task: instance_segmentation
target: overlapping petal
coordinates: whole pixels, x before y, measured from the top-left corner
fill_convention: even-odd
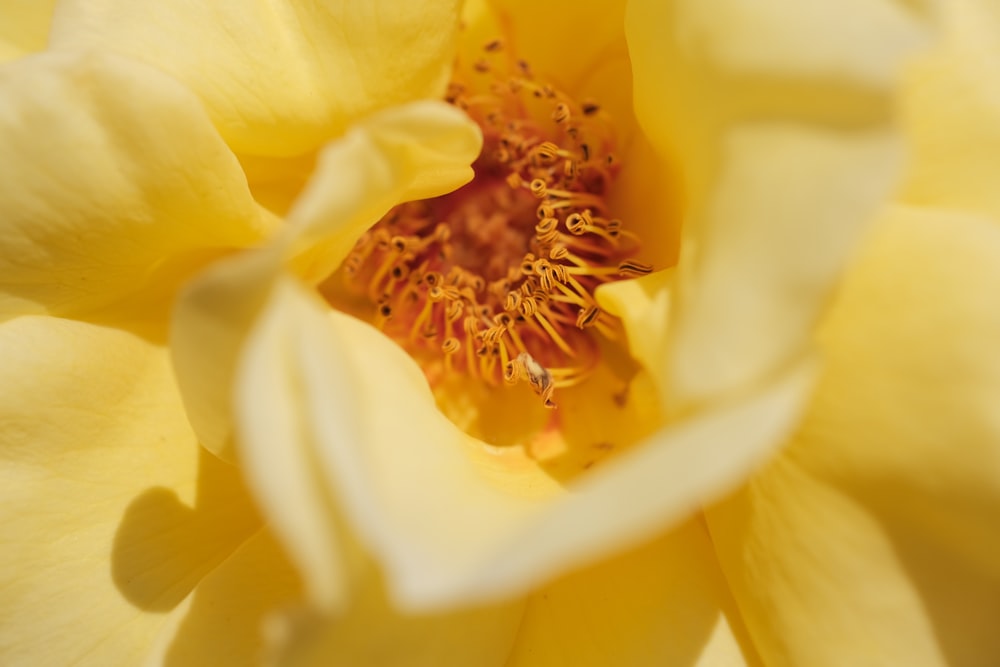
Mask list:
[[[387,667],[436,667],[440,665],[481,665],[485,667],[504,667],[520,627],[524,604],[517,599],[488,606],[478,606],[442,613],[411,614],[400,610],[394,603],[375,572],[371,570],[357,582],[358,588],[350,608],[345,614],[328,617],[308,616],[290,619],[284,640],[275,646],[276,664],[282,667],[307,667],[330,664],[366,665],[375,664]]]
[[[600,667],[613,664],[647,667],[670,665],[690,667],[733,667],[759,664],[718,566],[706,528],[698,519],[684,524],[647,545],[577,573],[569,574],[531,594],[509,667]]]
[[[0,69],[0,304],[0,313],[43,312],[66,315],[88,314],[146,290],[168,290],[199,265],[227,250],[258,242],[274,223],[254,204],[237,161],[218,136],[196,98],[174,80],[152,68],[108,55],[41,54],[19,60]]]
[[[894,184],[898,147],[891,130],[892,88],[900,62],[925,38],[920,18],[895,2],[854,2],[834,8],[824,2],[743,4],[738,2],[650,2],[635,0],[629,4],[626,23],[633,66],[637,116],[657,150],[680,165],[686,209],[684,262],[678,283],[677,316],[669,365],[674,401],[695,401],[754,383],[802,352],[831,288],[865,221]]]
[[[4,493],[0,521],[0,657],[5,664],[111,664],[140,661],[165,620],[164,612],[178,604],[198,581],[257,528],[259,522],[237,473],[200,449],[185,419],[165,350],[130,332],[56,318],[26,316],[0,325],[0,362],[5,372],[0,394],[0,454]]]
[[[157,2],[71,0],[60,4],[52,22],[51,45],[58,49],[107,49],[152,64],[180,80],[202,99],[224,139],[239,154],[286,157],[314,151],[368,113],[413,99],[441,95],[448,78],[458,18],[458,2],[385,0],[360,3],[270,1],[250,4],[236,0],[206,3],[196,0]]]
[[[267,247],[217,264],[189,285],[175,309],[170,343],[179,383],[194,426],[203,445],[224,458],[232,459],[232,378],[244,337],[265,301],[275,278],[288,264],[310,283],[324,278],[343,259],[358,235],[396,204],[414,198],[442,194],[463,184],[473,175],[469,166],[478,152],[481,140],[478,128],[463,115],[439,102],[416,102],[369,117],[323,151],[317,169],[282,230]]]
[[[1000,364],[995,353],[1000,323],[993,296],[1000,287],[1000,237],[994,221],[959,212],[898,208],[887,213],[850,273],[819,337],[827,362],[814,401],[788,453],[740,493],[707,513],[725,571],[755,640],[769,665],[836,665],[860,660],[873,665],[990,664],[1000,652],[992,621],[1000,611],[1000,575],[995,556],[1000,546],[996,529],[1000,509],[1000,427],[996,408],[1000,395]]]
[[[280,613],[297,608],[303,596],[300,577],[273,536],[266,528],[262,528],[243,543],[224,561],[202,579],[182,604],[176,607],[152,642],[145,664],[169,667],[213,667],[219,665],[250,665],[264,663],[281,628],[275,626]]]
[[[574,564],[590,562],[642,539],[659,527],[681,519],[706,499],[731,487],[767,456],[788,430],[810,375],[808,368],[799,368],[764,391],[719,407],[715,413],[654,435],[631,455],[608,463],[602,473],[578,484],[571,493],[543,503],[490,486],[464,451],[465,444],[482,447],[437,411],[422,372],[401,349],[370,326],[336,312],[324,327],[321,306],[293,285],[273,294],[271,305],[252,333],[254,355],[245,355],[238,392],[237,418],[246,428],[247,466],[268,513],[282,525],[289,548],[301,559],[327,568],[314,545],[317,535],[332,534],[339,516],[315,503],[308,514],[284,491],[293,480],[275,475],[295,456],[295,487],[329,492],[364,546],[381,560],[398,601],[411,608],[431,608],[505,597],[523,591]],[[316,574],[317,595],[327,596],[335,587],[324,585],[327,572]],[[287,411],[267,406],[291,404]],[[614,522],[593,520],[614,515]]]

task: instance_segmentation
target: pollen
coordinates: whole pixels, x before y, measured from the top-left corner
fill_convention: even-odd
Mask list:
[[[578,101],[534,76],[529,65],[508,55],[498,39],[486,44],[467,81],[452,81],[446,100],[465,112],[482,128],[484,143],[470,183],[449,195],[398,205],[359,239],[342,268],[347,287],[371,304],[373,322],[419,360],[430,377],[437,373],[460,374],[495,387],[526,382],[549,408],[556,407],[555,390],[585,381],[600,361],[601,339],[616,340],[622,335],[620,322],[600,307],[593,293],[602,284],[651,272],[652,267],[634,259],[640,243],[609,210],[607,197],[618,170],[612,121],[594,100]]]

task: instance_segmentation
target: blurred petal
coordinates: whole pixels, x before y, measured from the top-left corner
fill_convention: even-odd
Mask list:
[[[993,221],[953,212],[898,208],[886,215],[851,271],[820,335],[827,362],[812,407],[786,455],[738,495],[707,514],[724,569],[767,664],[832,666],[861,661],[875,665],[984,665],[996,663],[1000,650],[994,622],[1000,615],[1000,540],[996,528],[1000,515],[1000,359],[996,354],[1000,317],[993,297],[1000,289],[1000,232]]]
[[[462,114],[440,102],[417,102],[373,115],[323,150],[315,174],[288,217],[287,224],[268,247],[215,265],[190,284],[176,306],[171,330],[171,347],[180,387],[193,424],[203,445],[227,460],[233,459],[231,405],[232,378],[243,339],[265,300],[284,259],[289,259],[308,280],[319,281],[338,266],[361,233],[401,201],[442,194],[466,182],[472,175],[470,165],[478,153],[481,139],[478,128]]]
[[[731,667],[759,664],[751,646],[747,646],[745,630],[715,559],[712,544],[701,521],[692,521],[640,548],[554,582],[531,594],[508,667],[544,665],[551,667],[600,667],[617,664],[633,667]]]
[[[173,312],[169,337],[171,354],[177,382],[190,421],[202,445],[214,454],[227,461],[234,462],[233,444],[232,397],[233,375],[244,339],[271,291],[273,282],[281,267],[278,247],[270,246],[217,262],[193,280],[180,295]]]
[[[6,0],[0,7],[0,64],[27,54],[43,50],[46,46],[50,24],[56,0]]]
[[[114,0],[97,3],[87,0],[61,2],[54,18],[51,41],[54,48],[79,49],[109,49],[155,65],[190,87],[204,102],[223,137],[236,152],[257,155],[290,156],[314,150],[345,130],[350,123],[375,110],[419,98],[440,96],[450,75],[458,11],[456,0],[377,0],[361,3],[271,1],[249,4],[236,0],[205,2],[200,0],[156,1]]]
[[[992,176],[1000,167],[1000,82],[995,75],[1000,67],[1000,13],[996,4],[985,0],[951,0],[942,4],[944,34],[932,50],[918,59],[907,71],[903,89],[903,120],[912,156],[900,200],[908,204],[962,209],[1000,219],[1000,192]]]
[[[205,260],[229,247],[245,246],[262,238],[269,221],[257,211],[237,162],[213,129],[196,98],[174,81],[156,70],[111,56],[42,54],[20,60],[0,70],[0,313],[39,312],[78,314],[104,306],[149,286],[180,279],[174,263],[188,265],[193,256]]]
[[[322,325],[323,308],[300,289],[281,289],[255,330],[239,382],[237,415],[249,449],[243,457],[251,483],[269,516],[282,526],[281,536],[317,597],[335,599],[335,562],[331,562],[340,519],[324,509],[322,490],[329,488],[360,540],[384,565],[393,594],[408,608],[422,609],[472,603],[516,594],[569,567],[591,561],[632,544],[691,513],[703,501],[724,492],[756,466],[785,435],[812,374],[801,366],[761,393],[718,406],[714,412],[655,435],[628,455],[611,460],[563,496],[545,504],[489,486],[465,449],[484,449],[439,413],[420,369],[401,349],[372,327],[336,312]]]
[[[140,660],[164,621],[163,612],[177,605],[198,581],[259,525],[236,471],[203,453],[186,422],[164,350],[128,332],[53,318],[22,317],[0,325],[0,362],[6,377],[0,392],[0,456],[3,460],[4,501],[0,518],[0,628],[0,660],[5,664],[116,664]]]
[[[893,185],[898,151],[890,126],[894,74],[903,58],[924,41],[923,29],[899,2],[857,0],[834,6],[819,0],[791,4],[778,0],[749,5],[732,0],[658,2],[639,0],[630,2],[625,22],[633,66],[637,117],[660,154],[683,167],[686,257],[692,257],[679,281],[675,343],[670,357],[674,404],[751,385],[801,353],[840,267],[868,216]]]
[[[235,385],[235,401],[239,424],[239,457],[248,480],[269,519],[275,533],[285,544],[291,559],[307,582],[307,594],[312,605],[328,612],[346,605],[353,564],[345,562],[349,541],[338,524],[338,509],[322,474],[310,422],[310,380],[315,368],[331,372],[320,378],[332,411],[346,403],[354,390],[348,374],[335,372],[345,366],[348,349],[328,345],[326,315],[287,277],[279,282],[244,345]],[[343,436],[356,443],[350,419],[341,424]]]
[[[705,223],[693,278],[681,286],[670,374],[678,397],[706,397],[727,388],[743,386],[785,364],[789,356],[803,353],[811,341],[808,335],[820,315],[842,266],[875,205],[886,197],[897,160],[897,142],[887,133],[851,133],[814,131],[803,127],[775,125],[732,130],[722,144],[722,168],[712,202],[703,219]]]

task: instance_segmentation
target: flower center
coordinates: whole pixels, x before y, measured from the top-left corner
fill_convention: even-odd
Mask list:
[[[343,266],[347,284],[374,304],[374,322],[421,361],[428,375],[461,373],[491,385],[529,383],[547,407],[555,407],[554,390],[583,381],[601,359],[597,335],[616,340],[621,332],[618,320],[601,309],[593,294],[602,283],[649,273],[653,268],[633,259],[639,243],[609,211],[605,198],[618,170],[613,131],[607,116],[596,103],[578,101],[536,78],[522,61],[498,68],[499,42],[490,42],[474,69],[483,80],[450,85],[447,100],[467,113],[481,127],[485,141],[470,183],[449,195],[396,206],[358,241]]]

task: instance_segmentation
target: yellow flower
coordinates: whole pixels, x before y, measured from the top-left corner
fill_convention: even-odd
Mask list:
[[[441,415],[417,365],[376,330],[327,307],[310,290],[339,264],[361,232],[396,202],[443,193],[469,178],[479,134],[460,114],[437,103],[392,106],[442,91],[455,7],[408,2],[368,15],[278,7],[256,16],[237,3],[175,3],[158,6],[155,23],[131,4],[64,2],[54,16],[51,54],[25,59],[2,70],[8,108],[2,128],[12,150],[2,182],[4,311],[19,316],[0,327],[5,367],[15,379],[1,400],[10,514],[4,521],[3,649],[12,661],[130,660],[212,664],[250,661],[265,642],[280,661],[409,664],[798,664],[973,662],[991,654],[990,635],[933,617],[958,600],[988,618],[980,571],[990,574],[996,472],[975,463],[991,460],[990,375],[948,337],[964,332],[971,347],[992,339],[988,304],[972,294],[991,274],[992,229],[957,219],[945,235],[927,211],[894,211],[868,243],[832,309],[825,301],[870,213],[892,186],[898,154],[890,123],[896,67],[923,36],[917,19],[889,3],[833,9],[717,1],[584,8],[516,2],[469,8],[465,54],[498,28],[520,56],[576,94],[601,93],[620,119],[624,156],[617,205],[647,235],[676,233],[665,160],[680,166],[684,230],[677,270],[602,288],[601,304],[623,318],[632,354],[644,365],[624,410],[598,404],[594,389],[559,407],[574,467],[583,437],[649,438],[570,483],[523,447],[489,448]],[[905,206],[956,208],[954,216],[993,216],[986,186],[928,175],[966,139],[939,140],[936,127],[966,128],[921,98],[925,83],[915,80],[909,126],[919,157],[900,197]],[[795,425],[812,380],[811,333],[821,315],[825,364],[817,393],[790,449],[726,501],[714,503],[775,453]],[[953,50],[995,53],[971,31],[980,24],[956,8]],[[919,423],[978,448],[954,464],[919,431]],[[188,426],[165,351],[165,317],[181,286],[169,341]],[[198,451],[197,442],[240,468],[267,524],[262,528],[233,466]],[[183,82],[119,57],[78,54],[97,45],[152,64]],[[925,292],[947,326],[918,327]],[[965,64],[945,48],[945,82],[961,80]],[[934,580],[935,566],[955,553],[970,563]],[[995,125],[986,103],[962,105]],[[632,80],[640,130],[630,126]]]

